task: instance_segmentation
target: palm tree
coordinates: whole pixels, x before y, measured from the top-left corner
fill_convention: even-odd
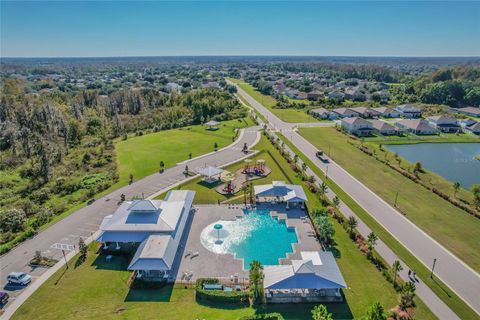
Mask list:
[[[218,145],[216,141],[214,144],[214,151],[217,151],[218,149]]]
[[[295,154],[293,159],[295,164],[297,164],[299,158],[297,154]]]
[[[414,300],[416,288],[414,283],[410,282],[406,282],[402,288],[401,293],[399,307],[403,312],[409,308],[415,307],[415,304]]]
[[[455,182],[453,185],[454,193],[454,197],[456,197],[456,195],[460,187],[460,183],[459,182]]]
[[[349,233],[352,234],[354,229],[357,227],[358,223],[358,222],[355,217],[351,216],[350,216],[347,221],[347,228]]]
[[[312,311],[312,319],[315,320],[333,320],[333,317],[331,313],[329,312],[328,311],[325,305],[316,305]]]
[[[367,311],[367,315],[365,319],[366,320],[386,320],[387,318],[383,306],[378,302],[376,302],[372,305],[371,305]]]
[[[400,262],[401,261],[395,260],[392,265],[392,271],[394,276],[394,280],[393,281],[394,285],[396,285],[396,279],[399,272],[403,270],[403,268]]]
[[[305,162],[303,162],[302,165],[302,172],[305,172],[307,170],[307,166]]]
[[[319,192],[321,196],[321,198],[324,198],[325,195],[328,190],[328,188],[326,184],[324,183],[326,182],[322,182],[320,186],[319,187]]]
[[[367,244],[370,252],[371,251],[372,251],[374,247],[375,246],[378,239],[378,236],[373,232],[371,232],[367,237]]]
[[[340,204],[340,198],[339,200],[338,196],[334,196],[332,200],[332,202],[336,209],[337,207],[337,210]]]
[[[163,161],[160,161],[160,172],[163,172],[164,170],[165,165]]]

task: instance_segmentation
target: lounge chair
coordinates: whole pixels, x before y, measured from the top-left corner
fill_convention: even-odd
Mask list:
[[[186,258],[187,257],[191,255],[193,253],[190,251],[188,251],[185,255],[184,257]]]
[[[192,260],[193,258],[199,256],[199,252],[197,251],[195,252],[193,252],[190,257],[191,257]]]

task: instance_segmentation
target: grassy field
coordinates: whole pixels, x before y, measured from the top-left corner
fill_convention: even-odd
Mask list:
[[[234,129],[253,125],[249,117],[244,119],[232,120],[223,122],[219,125],[219,129],[215,131],[206,130],[204,126],[199,125],[164,131],[131,138],[124,141],[119,141],[116,145],[119,179],[118,185],[125,185],[128,181],[131,172],[136,180],[159,171],[159,164],[162,160],[165,164],[165,168],[171,167],[177,163],[188,159],[190,153],[194,157],[214,151],[214,143],[217,143],[219,149],[232,143],[235,135]]]
[[[395,194],[399,191],[398,202],[400,210],[413,222],[476,270],[480,271],[480,252],[477,247],[480,242],[480,235],[478,231],[480,221],[467,213],[444,200],[383,164],[371,158],[347,142],[349,138],[332,128],[306,128],[300,130],[302,135],[320,149],[329,150],[332,158],[343,167],[386,201],[392,204],[395,198]],[[365,174],[366,171],[373,174]]]
[[[238,85],[238,86],[244,90],[251,96],[260,103],[266,107],[283,121],[291,123],[314,122],[318,121],[317,119],[309,115],[305,111],[298,109],[294,109],[290,108],[286,109],[277,109],[273,108],[276,104],[276,100],[270,96],[264,95],[256,90],[249,84],[239,79],[227,78]]]
[[[317,167],[307,158],[293,145],[282,135],[282,139],[318,176],[323,178],[323,180],[334,193],[377,235],[402,261],[408,265],[410,269],[415,270],[418,277],[429,286],[432,291],[444,302],[462,319],[474,319],[478,317],[476,313],[458,296],[440,280],[435,277],[430,278],[430,269],[423,264],[400,243],[385,229],[366,211],[330,179],[326,179],[322,171]]]

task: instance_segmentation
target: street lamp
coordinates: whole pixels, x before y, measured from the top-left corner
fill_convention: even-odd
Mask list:
[[[433,278],[434,269],[436,264],[437,259],[435,258],[434,258],[432,267],[431,271],[430,278]]]

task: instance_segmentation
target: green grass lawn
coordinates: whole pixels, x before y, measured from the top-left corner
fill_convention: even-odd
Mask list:
[[[159,164],[162,160],[165,164],[165,168],[173,166],[177,163],[188,159],[190,153],[194,157],[214,151],[214,143],[217,143],[219,149],[232,143],[235,135],[234,129],[241,128],[252,125],[250,118],[246,118],[221,122],[217,131],[208,131],[204,126],[198,125],[163,131],[158,132],[136,137],[132,137],[124,141],[120,141],[116,143],[116,148],[119,177],[118,187],[124,185],[128,182],[130,173],[134,175],[134,180],[138,180],[144,177],[159,171]]]
[[[480,250],[477,249],[480,242],[480,235],[478,231],[480,221],[446,201],[383,164],[366,155],[355,147],[347,143],[348,137],[332,128],[301,128],[300,133],[317,147],[324,150],[329,150],[333,159],[377,194],[392,205],[396,192],[399,192],[398,204],[402,212],[413,222],[476,270],[480,271]]]
[[[275,99],[270,96],[264,95],[256,90],[249,84],[240,79],[226,78],[230,80],[235,83],[241,88],[247,92],[247,93],[277,116],[282,120],[286,122],[293,123],[314,122],[318,122],[318,120],[310,115],[309,115],[303,110],[290,108],[286,109],[277,109],[273,108],[277,103]]]

